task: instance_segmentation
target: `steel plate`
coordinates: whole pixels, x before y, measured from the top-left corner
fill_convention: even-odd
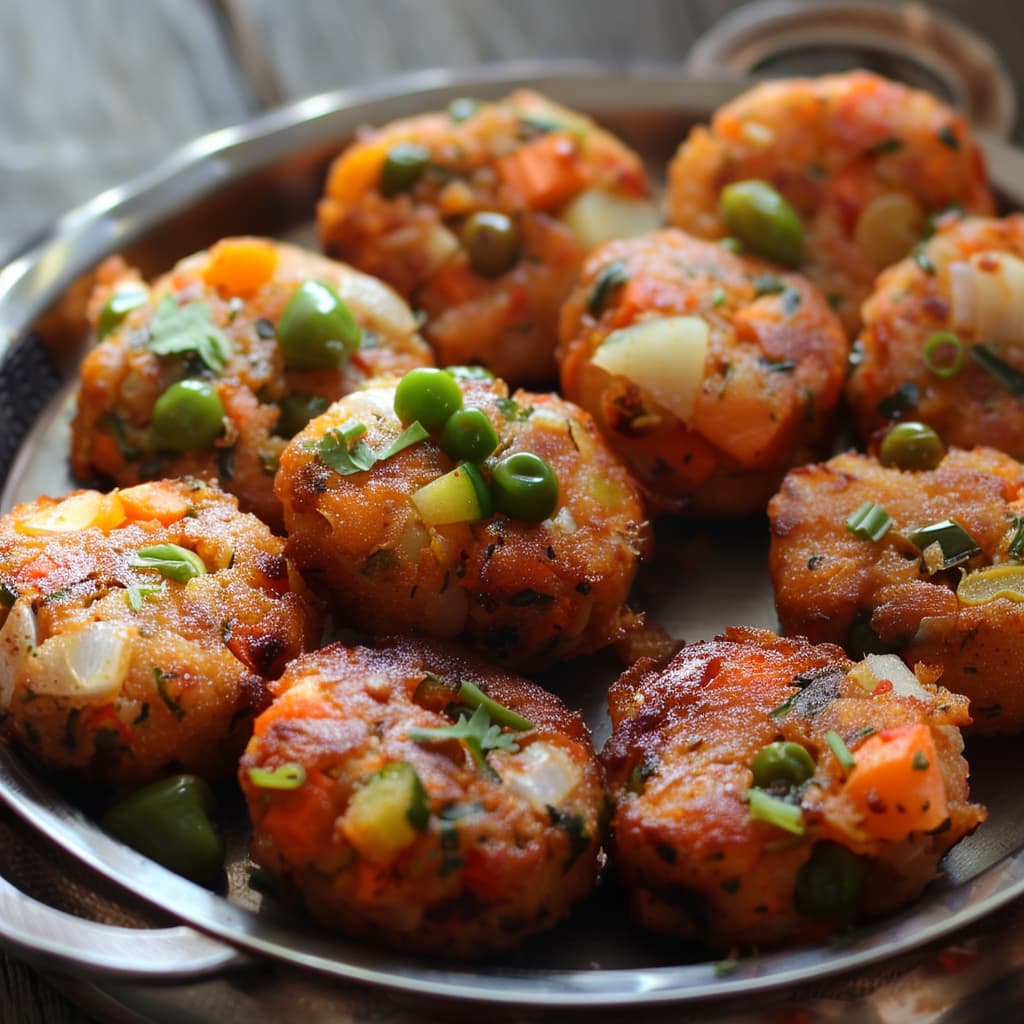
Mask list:
[[[255,233],[309,241],[312,213],[329,160],[358,126],[437,108],[458,95],[496,96],[524,84],[592,114],[647,156],[653,167],[662,166],[688,127],[737,92],[737,83],[692,78],[665,68],[610,69],[585,63],[500,66],[487,71],[420,73],[376,87],[314,97],[249,124],[198,139],[148,175],[102,195],[68,215],[0,271],[0,479],[6,479],[1,507],[72,487],[67,467],[69,409],[74,371],[86,340],[82,315],[92,270],[104,256],[118,251],[149,275],[228,233]],[[71,855],[121,886],[202,931],[240,948],[300,967],[419,996],[539,1008],[604,1008],[728,999],[824,979],[886,960],[948,935],[1024,894],[1024,798],[1003,783],[1015,775],[1014,741],[970,741],[974,795],[991,808],[990,820],[946,857],[946,874],[911,908],[816,946],[744,959],[726,978],[694,947],[641,935],[627,925],[624,895],[609,881],[568,922],[503,961],[462,967],[374,949],[323,930],[294,909],[261,896],[247,886],[244,820],[229,823],[232,853],[225,888],[215,893],[184,880],[108,837],[10,750],[0,750],[0,800]],[[633,598],[676,636],[695,641],[734,623],[773,627],[775,617],[766,563],[767,528],[760,518],[726,534],[712,524],[677,522],[660,526],[655,560],[643,571]],[[599,745],[608,733],[603,696],[617,669],[611,658],[594,658],[544,682],[586,713]],[[986,144],[995,183],[1008,204],[1024,206],[1024,156],[994,140]]]

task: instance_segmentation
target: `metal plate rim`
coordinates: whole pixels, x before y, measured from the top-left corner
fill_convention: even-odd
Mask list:
[[[1024,893],[1024,850],[1009,854],[967,884],[995,881],[1003,887],[956,909],[921,930],[907,929],[901,938],[876,945],[871,938],[917,917],[915,907],[830,945],[772,954],[742,963],[730,977],[717,977],[711,963],[624,970],[535,972],[446,970],[417,968],[406,974],[284,949],[260,934],[267,930],[257,918],[134,853],[100,833],[77,810],[54,808],[50,791],[6,750],[0,750],[0,799],[18,815],[96,871],[205,932],[244,948],[302,967],[395,991],[472,1002],[543,1008],[610,1008],[635,1005],[681,1004],[766,992],[847,973],[932,943],[994,911]],[[744,84],[733,79],[692,78],[675,66],[648,64],[616,67],[589,61],[527,61],[466,70],[440,69],[417,72],[377,83],[310,97],[241,125],[215,131],[181,147],[157,167],[86,202],[59,219],[49,231],[27,243],[0,272],[0,361],[9,346],[74,278],[175,208],[259,166],[258,154],[265,163],[285,155],[285,140],[307,128],[329,142],[331,118],[405,96],[478,88],[507,89],[522,84],[545,85],[557,80],[602,91],[611,102],[624,90],[647,90],[651,105],[662,110],[682,106],[672,89],[703,92],[716,103],[736,93]],[[985,141],[997,187],[1024,207],[1024,155],[1004,143]],[[601,981],[629,981],[618,991],[603,990]],[[1015,871],[1015,877],[1000,883],[993,877]],[[781,960],[798,965],[769,972]],[[258,147],[265,141],[277,142],[268,154]],[[46,264],[62,254],[63,263],[55,268]],[[130,225],[116,219],[131,213]],[[374,950],[373,960],[389,959]],[[197,167],[206,173],[188,177]]]

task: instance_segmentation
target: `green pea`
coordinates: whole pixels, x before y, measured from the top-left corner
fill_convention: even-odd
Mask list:
[[[400,142],[391,148],[387,154],[382,167],[379,186],[382,195],[389,198],[411,190],[430,163],[430,151],[423,146],[412,142]]]
[[[497,432],[485,413],[478,409],[463,409],[452,414],[444,425],[441,438],[441,448],[453,459],[480,463],[495,451],[499,441]]]
[[[409,424],[417,420],[428,430],[439,430],[447,421],[450,416],[461,408],[463,403],[462,392],[454,377],[442,370],[424,367],[415,369],[406,374],[397,386],[394,401],[394,410],[403,424]]]
[[[738,238],[746,249],[762,257],[785,265],[796,266],[802,262],[804,248],[802,223],[792,207],[769,183],[757,179],[737,182],[724,187],[720,196],[720,215],[731,233]]]
[[[831,842],[818,842],[814,847],[810,858],[800,868],[797,874],[794,893],[795,904],[800,913],[815,919],[849,918],[854,914],[863,876],[863,868],[857,856],[844,846]]]
[[[148,299],[148,291],[144,286],[136,284],[126,284],[117,288],[102,308],[99,317],[97,327],[97,335],[99,339],[103,339],[122,323],[129,312],[144,305]]]
[[[152,448],[183,452],[208,448],[223,433],[225,410],[216,388],[211,382],[199,379],[187,378],[170,386],[157,400],[154,406],[149,442]]]
[[[330,403],[320,395],[303,392],[294,392],[279,402],[280,414],[275,430],[278,436],[291,438],[306,426],[309,421],[324,412]]]
[[[468,97],[459,97],[449,102],[448,111],[451,120],[458,123],[467,120],[476,114],[479,110],[481,105],[479,100]]]
[[[344,367],[362,342],[362,330],[348,306],[331,286],[321,281],[311,280],[302,284],[290,298],[277,326],[277,339],[287,367],[295,369],[336,369]]]
[[[542,521],[551,516],[557,506],[559,491],[558,481],[549,465],[537,455],[527,452],[517,452],[504,457],[493,468],[492,490],[496,509],[522,521],[534,523]]]
[[[472,270],[486,276],[497,276],[511,269],[519,259],[521,247],[520,233],[514,221],[503,213],[482,210],[470,216],[463,227],[462,238]]]
[[[805,747],[798,743],[789,741],[778,741],[766,745],[756,754],[751,763],[754,785],[760,788],[769,788],[778,783],[784,783],[786,787],[799,785],[813,776],[815,769],[815,762]]]
[[[177,775],[146,786],[111,808],[101,820],[102,827],[113,836],[173,871],[197,882],[205,882],[217,878],[222,871],[225,850],[223,840],[211,818],[215,810],[215,801],[209,785],[202,779],[189,775]]]
[[[883,465],[896,467],[902,470],[931,470],[938,466],[945,454],[945,446],[937,433],[929,426],[920,422],[906,421],[896,425],[885,435],[879,450],[879,457]]]

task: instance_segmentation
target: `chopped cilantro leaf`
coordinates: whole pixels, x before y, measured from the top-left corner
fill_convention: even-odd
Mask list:
[[[205,366],[215,373],[222,373],[233,354],[232,342],[210,319],[210,307],[207,303],[197,302],[180,307],[172,296],[164,296],[153,315],[149,328],[150,338],[148,348],[158,355],[195,353]]]

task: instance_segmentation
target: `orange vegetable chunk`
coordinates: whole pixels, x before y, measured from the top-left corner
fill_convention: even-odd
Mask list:
[[[213,247],[210,261],[203,273],[204,280],[209,286],[217,288],[222,294],[248,299],[254,296],[273,277],[278,261],[278,253],[273,244],[262,239],[230,239]]]
[[[862,829],[876,838],[898,840],[906,838],[911,832],[932,830],[942,824],[948,816],[947,799],[937,755],[929,726],[922,724],[885,730],[870,737],[854,751],[855,765],[843,790],[863,816]]]
[[[172,484],[162,481],[141,484],[121,490],[117,493],[126,516],[134,520],[143,520],[154,519],[167,526],[183,518],[188,510],[188,504],[184,498]]]

